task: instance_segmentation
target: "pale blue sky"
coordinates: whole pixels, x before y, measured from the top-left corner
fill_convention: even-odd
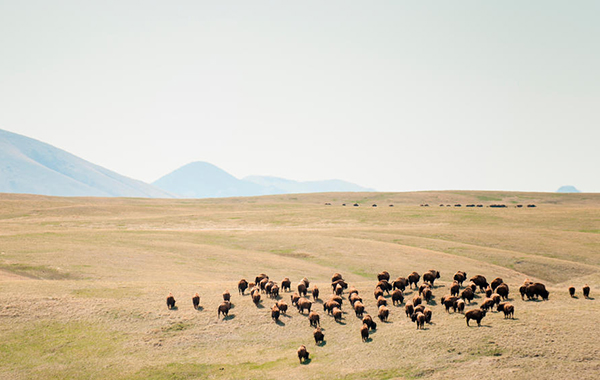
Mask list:
[[[600,72],[600,1],[514,1],[492,2],[470,1],[409,2],[391,1],[211,1],[0,1],[0,128],[42,140],[121,174],[150,182],[190,161],[208,161],[239,177],[254,174],[279,176],[299,180],[338,178],[381,190],[474,189],[493,190],[555,191],[560,185],[571,184],[585,191],[600,192]]]

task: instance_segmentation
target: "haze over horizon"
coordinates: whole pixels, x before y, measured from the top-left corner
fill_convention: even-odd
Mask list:
[[[190,162],[207,161],[239,178],[254,175],[268,175],[304,181],[338,178],[382,191],[443,190],[451,189],[482,190],[553,191],[566,184],[585,192],[600,192],[600,178],[596,174],[599,160],[600,116],[596,109],[600,99],[600,26],[597,22],[600,3],[585,0],[575,5],[554,1],[483,3],[472,1],[433,4],[381,2],[375,4],[350,1],[287,3],[268,1],[258,3],[122,2],[33,1],[0,3],[0,105],[0,128],[45,142],[120,174],[149,183]]]

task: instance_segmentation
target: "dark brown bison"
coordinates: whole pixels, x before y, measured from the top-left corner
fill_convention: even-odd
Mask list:
[[[423,292],[423,298],[428,304],[431,301],[432,297],[432,292],[430,288],[425,288]]]
[[[333,307],[332,311],[332,315],[333,315],[335,321],[337,322],[341,321],[343,315],[341,309],[340,309],[337,307]]]
[[[332,283],[332,292],[335,292],[336,287],[339,285],[341,285],[343,289],[347,289],[348,287],[348,285],[344,280],[340,279],[341,280],[336,280],[336,281]]]
[[[402,290],[400,291],[405,291],[405,289],[408,285],[408,281],[406,278],[402,277],[398,277],[397,279],[393,281],[392,286],[393,286],[393,290],[398,289]]]
[[[480,326],[481,321],[486,314],[486,310],[478,309],[474,309],[467,311],[465,314],[466,321],[468,326],[469,326],[469,322],[471,319],[477,321],[478,326]]]
[[[271,292],[274,285],[275,287],[275,282],[271,280],[269,280],[265,286],[264,289],[267,296],[271,296]]]
[[[503,283],[502,283],[498,285],[495,290],[498,295],[502,297],[502,299],[506,300],[508,298],[509,292],[509,287],[507,284]]]
[[[218,308],[218,316],[219,318],[222,313],[224,317],[228,317],[228,313],[231,307],[231,303],[228,301],[224,301]]]
[[[319,290],[317,286],[315,285],[314,284],[312,291],[312,295],[315,302],[318,299],[319,295]]]
[[[422,298],[420,296],[416,295],[415,295],[412,300],[412,303],[415,307],[421,304],[422,302]]]
[[[231,295],[229,291],[227,290],[223,293],[222,297],[223,295],[223,300],[225,301],[229,301],[229,303],[231,299]]]
[[[474,294],[473,290],[469,287],[468,287],[464,289],[463,290],[460,295],[460,298],[469,302],[469,303],[473,300],[474,296]]]
[[[492,289],[492,290],[496,290],[497,287],[504,282],[502,278],[497,277],[492,281],[490,285]]]
[[[271,309],[271,315],[272,319],[276,322],[278,322],[280,314],[280,311],[277,305],[274,305]]]
[[[383,322],[388,320],[389,314],[389,310],[385,305],[384,307],[383,305],[379,307],[378,314],[379,319]]]
[[[309,288],[310,284],[309,280],[305,277],[304,276],[301,280],[301,282],[304,282],[306,286],[307,290]]]
[[[315,327],[320,326],[320,317],[317,312],[311,311],[308,316],[309,322],[311,327]]]
[[[251,294],[253,303],[254,303],[258,306],[259,303],[261,299],[261,295],[259,291],[257,291],[252,293]]]
[[[343,304],[343,300],[342,297],[336,295],[332,295],[330,298],[330,300],[332,300],[340,304],[341,305]],[[340,307],[341,309],[341,306]]]
[[[333,300],[329,300],[323,304],[323,309],[329,314],[331,313],[334,307],[340,308],[340,304],[337,302]]]
[[[368,341],[369,337],[369,327],[368,325],[363,323],[363,324],[360,330],[361,334],[362,341],[364,342]]]
[[[342,286],[338,284],[336,287],[335,292],[336,295],[341,296],[343,294],[343,290],[344,290]]]
[[[575,289],[576,291],[575,287],[572,286],[568,288],[569,293],[572,298],[576,297],[575,296]]]
[[[306,282],[300,281],[297,286],[298,292],[300,295],[306,297],[307,295],[307,287],[305,283]]]
[[[315,340],[315,344],[318,345],[320,344],[318,343],[323,343],[324,339],[324,335],[320,327],[318,327],[314,330],[313,335]]]
[[[492,286],[488,286],[485,291],[486,296],[487,298],[491,297],[492,293],[493,295],[493,291],[491,287]]]
[[[194,309],[198,310],[200,299],[200,297],[198,293],[195,293],[195,294],[192,299]]]
[[[266,291],[266,287],[269,282],[268,276],[267,278],[264,278],[258,283],[261,291],[265,292]]]
[[[471,282],[470,282],[467,287],[470,287],[473,292],[476,292],[477,288],[477,285],[475,283]]]
[[[354,306],[355,313],[358,318],[362,318],[365,308],[363,303],[359,301],[358,301],[354,304],[353,308]]]
[[[414,312],[414,305],[411,303],[407,303],[405,306],[405,312],[407,317],[410,317]]]
[[[451,294],[451,295],[458,296],[460,291],[460,286],[458,282],[456,281],[454,281],[450,288]]]
[[[502,311],[504,313],[504,317],[505,319],[510,317],[510,318],[514,319],[514,306],[507,302],[503,302],[505,303],[500,303],[497,307],[498,312]]]
[[[255,277],[255,284],[258,286],[263,279],[267,279],[268,281],[269,277],[266,274],[262,273]]]
[[[279,309],[281,313],[285,315],[287,312],[288,307],[287,303],[282,300],[281,300],[277,302],[277,306]]]
[[[418,281],[420,280],[420,276],[417,272],[413,272],[407,276],[407,278],[409,283],[409,287],[412,288],[413,283],[416,289],[417,287]]]
[[[331,282],[333,283],[339,280],[343,280],[343,278],[341,274],[339,273],[334,273],[332,276]]]
[[[298,300],[300,299],[300,295],[299,294],[295,292],[290,296],[292,305],[296,305]]]
[[[430,284],[427,283],[423,283],[423,284],[419,286],[419,293],[417,294],[422,295],[423,291],[426,289],[431,287]]]
[[[582,289],[584,297],[587,299],[589,298],[590,290],[590,289],[589,285],[585,284],[587,285],[584,285],[583,289]],[[547,297],[546,298],[547,300]]]
[[[549,293],[546,289],[544,284],[538,283],[533,283],[535,284],[528,285],[526,288],[526,294],[528,298],[529,299],[538,298],[538,296],[542,297],[543,300],[548,300],[549,294]]]
[[[465,280],[466,282],[467,276],[466,272],[461,271],[457,271],[453,278],[454,281],[458,281],[457,282],[461,287],[462,285]]]
[[[374,295],[375,299],[378,299],[381,295],[382,297],[384,293],[383,291],[380,287],[376,287],[374,291]]]
[[[459,298],[455,296],[445,296],[445,297],[442,302],[445,307],[446,311],[449,313],[450,308],[453,308],[454,312],[456,312],[456,302]]]
[[[456,310],[460,313],[463,313],[465,308],[465,304],[464,300],[460,299],[458,299],[455,303]]]
[[[286,277],[281,282],[281,287],[282,291],[291,291],[291,283],[290,279]]]
[[[435,280],[440,278],[440,272],[436,270],[429,270],[429,271],[423,274],[423,281],[430,283],[433,288],[434,284]]]
[[[368,329],[374,330],[377,328],[377,324],[376,323],[372,318],[371,316],[367,314],[362,320],[363,324],[365,324],[370,328]]]
[[[479,287],[481,292],[484,292],[485,290],[489,285],[485,277],[481,275],[477,275],[473,277],[469,280],[472,282],[477,286]]]
[[[491,298],[493,299],[495,304],[498,305],[499,305],[502,299],[502,297],[496,293],[494,293]]]
[[[176,302],[172,293],[169,293],[166,299],[166,301],[168,309],[174,309],[175,307],[175,302]]]
[[[279,297],[279,286],[276,284],[274,284],[271,289],[271,290],[270,294],[271,298],[275,298],[275,299]]]
[[[393,287],[392,286],[387,280],[380,280],[376,286],[377,287],[381,288],[384,291],[389,295]]]
[[[245,279],[241,279],[238,283],[238,290],[239,294],[245,295],[244,294],[245,291],[248,287],[248,283]]]
[[[377,276],[378,281],[384,280],[388,281],[390,280],[390,276],[389,272],[385,271],[381,271]]]
[[[304,345],[302,345],[298,348],[297,353],[298,357],[300,362],[300,364],[309,360],[309,353]]]
[[[378,308],[383,305],[383,306],[387,306],[387,301],[383,296],[379,296],[377,300],[377,306]]]
[[[305,309],[306,310],[310,313],[312,305],[312,302],[307,299],[303,297],[302,297],[298,300],[297,304],[298,312],[303,313]]]
[[[416,313],[411,316],[411,319],[416,323],[417,327],[417,329],[424,329],[424,325],[426,320],[426,316],[423,313],[419,312],[420,313]]]
[[[357,294],[359,293],[357,289],[353,286],[348,289],[348,297],[350,298],[353,294]]]
[[[480,307],[482,310],[486,310],[486,311],[494,307],[495,303],[493,299],[491,298],[485,298]]]
[[[400,305],[402,304],[404,300],[404,296],[401,290],[399,289],[397,289],[393,291],[392,296],[392,301],[394,306]]]
[[[352,293],[349,298],[351,305],[354,306],[356,302],[360,301],[361,302],[362,302],[362,298],[357,294],[359,293]]]

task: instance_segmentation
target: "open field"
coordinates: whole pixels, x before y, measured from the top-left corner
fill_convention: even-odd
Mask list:
[[[0,379],[86,378],[93,379],[404,379],[490,378],[595,379],[600,377],[600,225],[600,194],[560,194],[450,191],[446,192],[316,194],[205,200],[176,200],[63,198],[0,194]],[[326,343],[316,347],[307,318],[291,308],[278,325],[270,319],[271,300],[264,299],[258,309],[247,296],[237,295],[236,282],[243,277],[251,281],[262,271],[278,282],[290,276],[293,288],[304,275],[321,288],[322,298],[329,298],[331,274],[339,271],[350,284],[358,287],[370,315],[377,315],[373,292],[378,271],[388,270],[393,278],[430,269],[441,270],[441,278],[435,283],[432,324],[421,332],[406,318],[403,307],[392,307],[389,323],[380,323],[370,342],[362,343],[359,331],[362,324],[344,300],[344,321],[337,323],[323,312],[321,302],[313,305],[320,314]],[[488,313],[480,327],[467,327],[462,314],[446,314],[440,302],[457,270],[486,276],[488,281],[501,276],[510,287],[516,320],[505,320],[499,312]],[[546,284],[550,292],[550,301],[521,301],[517,289],[526,277]],[[216,317],[223,290],[230,289],[234,306],[227,321]],[[311,363],[299,366],[295,350],[304,343],[311,355]],[[465,208],[466,203],[506,203],[507,209]],[[166,310],[165,297],[171,291],[177,300],[178,310]],[[193,310],[190,297],[199,291],[202,310]],[[584,299],[580,288],[586,283],[592,287],[591,299]],[[578,299],[568,297],[567,286],[576,286]],[[537,208],[514,208],[516,204],[536,203]],[[462,203],[463,207],[439,207],[439,203]],[[480,305],[483,298],[478,292],[473,306]],[[406,299],[411,299],[414,292],[406,290]],[[289,304],[289,292],[281,295]]]

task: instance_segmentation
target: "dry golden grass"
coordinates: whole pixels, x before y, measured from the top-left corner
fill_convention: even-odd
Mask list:
[[[272,378],[310,379],[481,378],[598,378],[600,371],[600,307],[593,297],[600,285],[600,195],[559,193],[453,192],[317,194],[203,200],[61,198],[0,194],[0,378],[13,379],[47,378],[184,379],[209,378],[237,379]],[[380,323],[370,342],[361,343],[360,322],[345,302],[342,324],[323,313],[321,302],[314,305],[321,316],[326,344],[315,346],[308,320],[293,308],[276,325],[270,318],[271,300],[264,300],[258,309],[247,296],[237,295],[236,282],[243,277],[250,280],[263,271],[276,281],[290,276],[293,286],[305,275],[320,287],[323,299],[330,295],[330,276],[340,271],[348,282],[358,288],[371,315],[377,314],[373,291],[378,271],[388,270],[393,278],[430,269],[441,270],[432,301],[433,324],[418,332],[401,308],[392,307],[389,323]],[[510,285],[516,320],[506,320],[498,313],[488,313],[481,328],[467,327],[461,314],[446,314],[440,303],[456,270],[485,275],[490,280],[498,276]],[[548,302],[521,301],[517,287],[526,277],[546,283],[551,293]],[[227,321],[216,317],[223,290],[230,289],[234,306]],[[295,350],[301,344],[307,345],[312,361],[299,366]],[[508,209],[466,208],[467,203],[507,203]],[[164,299],[170,291],[176,296],[178,310],[167,310]],[[580,291],[585,282],[592,287],[592,299],[585,300]],[[192,309],[191,296],[200,292],[202,310]],[[568,297],[567,286],[577,286],[577,299]],[[536,203],[538,208],[515,208],[516,204]],[[442,204],[462,203],[463,207],[438,207]],[[281,294],[289,304],[289,293]],[[483,300],[476,298],[474,308]]]

